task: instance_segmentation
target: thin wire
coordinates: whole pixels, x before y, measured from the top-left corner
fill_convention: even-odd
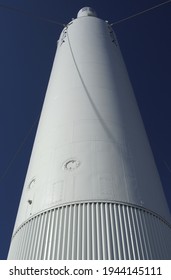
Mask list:
[[[170,174],[171,172],[171,168],[170,167],[164,159],[163,162],[169,172]]]
[[[0,182],[5,178],[9,170],[13,164],[16,159],[18,155],[21,151],[25,144],[32,131],[38,120],[38,116],[27,133],[23,140],[14,154],[8,164],[4,171],[0,177]],[[63,24],[59,22],[42,17],[36,15],[36,16],[26,11],[21,10],[16,8],[7,6],[0,4],[0,8],[1,8],[12,11],[20,13],[25,15],[36,19],[41,20],[58,25],[65,27],[65,24]]]
[[[7,6],[0,4],[0,8],[1,8],[13,11],[18,12],[30,17],[40,20],[55,24],[59,25],[60,26],[64,27],[67,25],[53,20],[38,16],[23,10],[16,8],[8,6]],[[167,4],[171,2],[171,0],[170,0],[154,6],[145,10],[130,16],[122,19],[113,23],[111,23],[111,26],[116,25],[125,21],[131,19],[147,12],[155,9],[162,6]]]
[[[162,6],[167,4],[171,2],[171,0],[164,2],[160,4],[154,6],[145,10],[130,16],[122,19],[111,24],[111,26],[116,25],[125,21],[131,19],[147,12],[155,9]]]
[[[58,25],[63,26],[61,27],[65,27],[65,24],[49,19],[39,16],[33,14],[23,10],[16,8],[0,4],[0,8],[2,8],[8,10],[14,11],[25,15],[33,18],[36,19],[44,21]]]
[[[106,124],[97,107],[91,96],[82,76],[77,63],[73,50],[70,39],[69,34],[69,32],[68,31],[66,35],[67,35],[69,47],[73,61],[75,66],[80,79],[83,87],[90,103],[97,117],[97,118],[101,124],[104,130],[108,136],[111,141],[115,143],[115,144],[118,148],[118,151],[121,151],[122,149],[120,145],[118,144],[113,135]]]
[[[34,127],[38,121],[39,117],[36,118],[36,119],[29,130],[25,136],[23,140],[19,146],[15,153],[9,162],[7,166],[4,171],[0,177],[0,182],[5,178],[9,170],[16,159],[18,155],[21,151],[30,135]]]

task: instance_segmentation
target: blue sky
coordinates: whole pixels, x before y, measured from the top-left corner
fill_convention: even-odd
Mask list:
[[[1,200],[0,223],[0,259],[6,258],[22,189],[32,148],[37,125],[36,121],[40,114],[56,49],[56,44],[62,27],[17,12],[0,7],[0,32],[1,36],[0,51],[0,118],[1,126],[0,149],[0,196]],[[114,27],[128,71],[152,149],[167,200],[171,210],[171,100],[171,57],[170,53],[171,47],[171,3],[119,24]],[[79,9],[85,6],[92,6],[96,11],[99,17],[111,23],[164,2],[164,0],[128,0],[84,1],[28,0],[1,0],[0,4],[30,12],[31,14],[51,19],[62,23],[66,23],[76,16]],[[29,137],[24,141],[30,130]],[[24,140],[22,148],[18,150]],[[16,152],[17,156],[12,160]]]

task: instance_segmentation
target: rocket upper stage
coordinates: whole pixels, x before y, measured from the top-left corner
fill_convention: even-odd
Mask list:
[[[17,222],[18,226],[31,216],[45,209],[58,205],[80,201],[114,201],[136,205],[146,208],[159,214],[164,218],[168,219],[169,215],[159,177],[134,95],[115,35],[109,24],[96,17],[94,11],[89,8],[82,8],[78,14],[78,18],[69,23],[62,32],[58,42],[58,46],[36,137],[28,170],[23,191],[23,196],[20,206],[23,210],[19,212]],[[28,204],[27,200],[32,200],[32,205]],[[34,187],[31,187],[34,180]],[[155,199],[151,198],[155,195]]]
[[[92,9],[87,7],[80,10],[76,19],[70,22],[61,33],[38,128],[30,161],[14,230],[14,242],[19,242],[20,236],[23,241],[28,228],[31,227],[37,232],[36,228],[43,227],[46,244],[45,249],[42,238],[41,248],[36,245],[37,240],[28,242],[34,242],[34,253],[27,252],[23,254],[16,252],[16,244],[11,251],[11,256],[19,256],[35,258],[103,259],[107,258],[124,259],[152,258],[155,254],[156,243],[168,242],[170,233],[169,229],[170,215],[154,160],[144,127],[115,34],[108,23],[96,17],[96,12]],[[161,223],[160,236],[150,237],[153,245],[150,245],[149,237],[152,232],[156,232]],[[165,241],[159,241],[165,233]],[[167,256],[161,252],[158,257]],[[143,254],[139,252],[141,245]],[[52,251],[48,244],[52,244]],[[56,232],[52,231],[56,226]],[[122,237],[118,234],[122,233]]]

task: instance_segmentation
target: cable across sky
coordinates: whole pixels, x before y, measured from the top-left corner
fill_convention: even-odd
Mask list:
[[[171,3],[171,0],[164,2],[160,4],[154,6],[143,11],[139,12],[135,14],[122,19],[115,22],[110,25],[113,26],[121,23],[130,19],[134,18],[138,16],[146,13],[162,6],[167,4]]]
[[[19,9],[14,7],[8,6],[1,4],[0,3],[0,8],[12,11],[17,12],[22,14],[33,18],[36,19],[48,22],[49,23],[50,23],[65,27],[66,24],[59,22],[55,21],[57,20],[48,19],[48,18],[36,15],[33,14],[27,11]],[[167,4],[171,3],[171,0],[169,0],[154,6],[142,11],[127,17],[119,20],[115,22],[114,22],[110,25],[113,26],[121,23],[130,19],[134,18],[138,16],[146,13],[162,6]]]

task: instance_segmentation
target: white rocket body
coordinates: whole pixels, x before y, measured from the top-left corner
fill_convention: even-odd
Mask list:
[[[171,257],[171,249],[168,248],[171,243],[170,226],[170,215],[156,167],[128,76],[115,35],[108,23],[96,17],[94,12],[89,8],[84,8],[78,13],[78,17],[66,26],[61,34],[41,116],[22,195],[8,257],[10,259],[166,259]]]

